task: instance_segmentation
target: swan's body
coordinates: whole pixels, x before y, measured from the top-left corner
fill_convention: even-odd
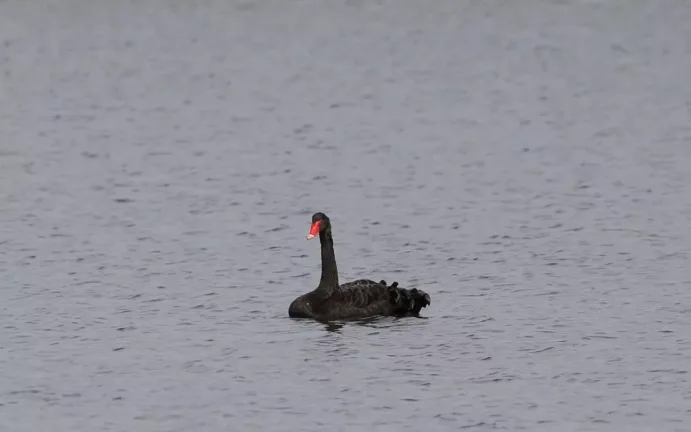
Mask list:
[[[324,298],[314,291],[303,295],[294,300],[289,307],[289,316],[297,318],[312,318],[320,320],[333,320],[362,318],[380,315],[385,316],[419,316],[420,309],[430,304],[429,295],[416,289],[408,290],[397,288],[397,282],[389,286],[371,280],[361,279],[341,285],[330,297]]]
[[[289,307],[289,316],[297,318],[311,318],[324,321],[362,318],[380,315],[401,317],[408,316],[419,316],[420,309],[430,304],[430,296],[422,291],[415,289],[410,290],[398,287],[397,281],[388,286],[385,281],[376,282],[372,280],[362,279],[339,285],[330,221],[327,216],[322,213],[316,213],[313,217],[313,222],[308,239],[314,237],[318,231],[321,245],[322,265],[322,273],[320,283],[316,289],[295,299]]]

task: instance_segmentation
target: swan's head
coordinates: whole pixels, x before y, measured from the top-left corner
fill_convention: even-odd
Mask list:
[[[312,216],[312,221],[309,233],[307,236],[307,240],[314,238],[317,234],[330,228],[330,221],[328,217],[324,213],[318,212]]]

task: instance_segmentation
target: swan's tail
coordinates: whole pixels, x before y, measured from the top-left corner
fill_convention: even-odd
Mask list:
[[[421,309],[431,304],[431,299],[429,294],[415,288],[411,289],[399,288],[398,283],[394,281],[388,288],[391,303],[394,307],[397,316],[413,316],[418,317]],[[383,280],[379,282],[383,285],[387,286],[386,282]]]

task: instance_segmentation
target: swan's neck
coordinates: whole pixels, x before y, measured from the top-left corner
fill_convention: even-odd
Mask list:
[[[338,273],[335,256],[332,236],[330,227],[319,234],[321,246],[321,252],[322,270],[320,282],[317,290],[329,295],[339,286]]]

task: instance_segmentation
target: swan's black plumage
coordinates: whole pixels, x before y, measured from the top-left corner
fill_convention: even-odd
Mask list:
[[[420,310],[430,304],[430,296],[422,290],[398,288],[398,281],[387,286],[386,281],[377,282],[367,279],[362,279],[339,285],[330,220],[324,213],[315,213],[312,218],[312,228],[308,239],[315,235],[318,228],[321,247],[322,271],[318,288],[295,299],[289,307],[289,316],[297,318],[310,318],[326,321],[369,317],[378,315],[403,317],[408,316],[419,316]]]

